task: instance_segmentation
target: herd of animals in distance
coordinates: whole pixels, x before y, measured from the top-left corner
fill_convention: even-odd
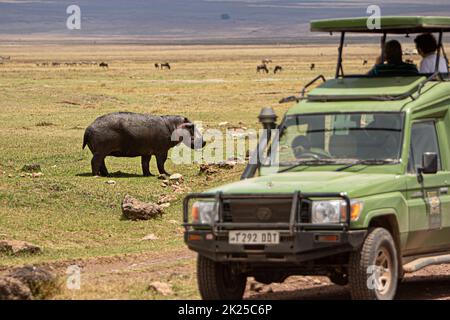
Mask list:
[[[48,62],[36,63],[36,67],[46,67],[50,66],[54,67],[67,66],[99,66],[100,68],[107,69],[109,68],[109,64],[105,62],[88,61],[70,62],[62,62],[54,61],[52,62]],[[264,73],[269,74],[273,70],[273,74],[281,73],[284,69],[284,67],[280,65],[275,65],[272,69],[271,65],[274,62],[270,59],[263,59],[259,65],[257,65],[256,70],[257,73]],[[155,69],[164,70],[170,70],[173,68],[169,62],[157,62],[153,64]],[[0,64],[4,64],[4,62],[11,61],[11,56],[0,56]],[[411,51],[406,50],[403,54],[410,57],[417,54],[415,50]],[[311,63],[309,67],[310,71],[316,70],[316,63]],[[368,60],[364,59],[361,65],[365,66],[369,64]],[[413,59],[409,58],[404,62],[413,64],[414,63]]]

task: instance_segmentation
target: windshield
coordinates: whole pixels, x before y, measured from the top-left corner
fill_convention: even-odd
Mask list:
[[[353,163],[376,164],[384,162],[398,162],[401,154],[403,119],[403,113],[342,113],[338,114],[325,114],[299,115],[287,117],[280,132],[279,147],[274,149],[271,158],[276,159],[271,166],[275,166],[277,162],[281,168],[304,163],[308,165],[321,164],[349,164]]]

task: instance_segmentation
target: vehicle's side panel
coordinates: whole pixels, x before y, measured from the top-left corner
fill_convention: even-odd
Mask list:
[[[413,128],[410,143],[411,149],[409,161],[409,173],[407,176],[407,185],[408,187],[407,198],[409,213],[409,233],[406,248],[404,254],[409,255],[420,254],[449,249],[450,230],[448,222],[448,218],[450,214],[450,197],[448,189],[450,181],[450,173],[448,149],[448,141],[446,137],[446,118],[442,118],[430,119],[415,121],[409,129]],[[440,167],[438,173],[424,175],[423,183],[420,183],[417,177],[417,167],[421,160],[417,158],[424,152],[437,152],[440,160]],[[435,130],[434,137],[432,131]],[[437,137],[437,141],[433,140]]]
[[[361,220],[351,225],[355,228],[368,228],[373,220],[378,217],[389,215],[394,215],[397,221],[401,248],[405,248],[408,234],[409,224],[408,209],[406,200],[403,196],[402,192],[394,192],[394,193],[375,195],[363,199],[364,203],[364,212],[366,212]]]

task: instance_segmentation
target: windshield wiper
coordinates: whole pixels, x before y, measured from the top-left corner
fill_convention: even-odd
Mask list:
[[[336,171],[343,171],[350,168],[354,166],[361,165],[375,165],[392,164],[399,163],[399,161],[398,160],[388,159],[362,159],[353,163],[346,165],[335,170]]]
[[[306,165],[304,166],[315,165],[323,165],[336,163],[336,160],[334,159],[313,159],[311,160],[307,160],[301,161],[293,165],[283,169],[279,170],[278,173],[281,173],[289,171],[301,166]]]

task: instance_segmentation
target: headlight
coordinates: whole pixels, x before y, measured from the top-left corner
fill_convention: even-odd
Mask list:
[[[345,200],[331,200],[329,201],[313,201],[312,212],[312,224],[338,223],[346,221],[346,216],[347,212],[346,208],[347,206]],[[357,221],[363,208],[363,202],[356,200],[352,200],[350,213],[351,217],[351,221]]]
[[[216,206],[216,202],[211,202],[213,201],[205,202],[207,201],[203,202],[196,202],[193,204],[192,211],[192,217],[193,223],[206,224],[211,224],[215,221],[216,223],[218,220],[218,214]]]

